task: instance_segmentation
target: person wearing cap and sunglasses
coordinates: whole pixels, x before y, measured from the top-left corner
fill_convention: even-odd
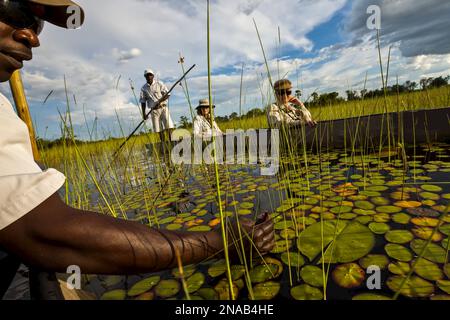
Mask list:
[[[198,263],[213,255],[220,256],[223,249],[223,240],[220,231],[200,232],[176,232],[152,228],[136,222],[121,220],[97,213],[71,208],[60,199],[58,192],[66,180],[63,174],[53,169],[43,170],[34,162],[27,127],[16,115],[11,104],[6,97],[0,94],[0,247],[9,254],[15,256],[25,263],[42,270],[62,272],[66,272],[69,266],[78,265],[84,274],[128,274],[145,273],[175,267],[177,263],[176,252],[180,254],[183,265]],[[64,0],[0,0],[0,82],[8,81],[14,71],[21,68],[24,60],[32,60],[32,50],[40,45],[38,35],[43,25],[44,20],[59,26],[68,28],[69,6],[77,6],[72,1]],[[266,213],[257,224],[249,220],[239,220],[242,229],[248,236],[243,237],[247,250],[255,245],[261,255],[271,251],[274,246],[273,220]],[[231,236],[238,237],[237,220],[227,224],[231,257],[238,255]],[[80,9],[82,15],[80,21],[84,22],[84,12]]]
[[[169,135],[168,140],[171,141],[171,132],[175,127],[168,108],[168,100],[170,96],[164,97],[168,92],[168,89],[162,81],[155,81],[155,72],[151,69],[146,69],[144,72],[144,76],[146,80],[146,84],[142,87],[140,95],[140,101],[144,120],[147,120],[147,107],[150,113],[154,132],[160,134],[161,146],[161,151],[164,155],[164,143],[166,139],[163,131],[169,131]]]
[[[313,120],[311,113],[309,111],[299,99],[292,95],[292,84],[288,79],[283,79],[275,82],[274,87],[276,102],[269,107],[268,112],[268,121],[271,128],[292,127],[303,125],[307,125],[313,127],[318,123]]]
[[[208,139],[212,137],[213,135],[218,136],[223,135],[223,133],[214,120],[211,127],[211,116],[209,100],[207,99],[203,99],[199,101],[199,105],[196,107],[197,115],[194,120],[193,128],[193,132],[194,136]],[[215,108],[214,104],[212,107]]]

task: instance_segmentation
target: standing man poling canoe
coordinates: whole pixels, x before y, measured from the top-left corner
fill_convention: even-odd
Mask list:
[[[174,232],[161,229],[155,229],[136,222],[116,219],[102,214],[77,209],[67,206],[61,199],[58,192],[65,182],[65,176],[56,170],[50,169],[43,171],[34,161],[27,127],[16,115],[12,106],[5,96],[0,94],[0,248],[28,265],[43,270],[65,272],[69,266],[79,266],[84,274],[126,274],[147,273],[177,266],[176,251],[180,254],[183,265],[197,263],[223,251],[223,240],[220,232],[216,230],[208,232]],[[23,60],[32,60],[32,50],[40,46],[38,35],[42,28],[44,20],[62,27],[68,27],[69,6],[78,6],[70,0],[0,0],[0,82],[8,82],[12,73],[23,66]],[[274,247],[273,221],[266,213],[259,224],[245,219],[239,220],[244,236],[245,247],[248,251],[254,245],[262,255],[268,252]],[[236,257],[237,249],[233,243],[238,234],[237,228],[238,222],[227,223],[227,235],[230,245],[231,255]],[[85,18],[81,10],[81,20]],[[4,293],[0,290],[0,296]]]
[[[155,72],[151,69],[144,70],[144,76],[146,80],[146,84],[142,87],[140,95],[140,101],[144,120],[147,120],[147,109],[151,110],[150,115],[152,122],[154,132],[159,134],[161,143],[161,153],[164,154],[164,146],[166,141],[171,141],[171,132],[175,127],[168,108],[168,102],[170,94],[164,99],[163,98],[169,91],[162,81],[155,80]],[[169,135],[166,140],[165,131],[167,131]]]

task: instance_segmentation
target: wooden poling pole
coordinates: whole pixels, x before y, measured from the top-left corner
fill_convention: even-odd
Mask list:
[[[9,81],[17,112],[21,120],[25,122],[28,128],[33,154],[35,161],[40,161],[40,157],[37,145],[35,133],[25,93],[21,76],[20,71],[16,70],[11,77]]]

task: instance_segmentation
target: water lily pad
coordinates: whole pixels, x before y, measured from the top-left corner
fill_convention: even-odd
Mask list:
[[[220,300],[231,300],[231,294],[229,282],[227,279],[223,279],[219,281],[219,282],[214,288],[214,290],[218,293],[219,299]],[[232,281],[232,287],[233,293],[235,298],[237,298],[239,293],[239,289],[236,284]]]
[[[385,213],[377,213],[374,217],[374,221],[380,223],[385,223],[390,221],[391,217],[389,214]]]
[[[388,270],[392,273],[398,275],[406,275],[410,272],[411,268],[409,264],[409,263],[406,262],[396,261],[397,262],[393,262],[388,265]]]
[[[400,212],[402,209],[402,208],[394,206],[386,205],[388,206],[380,206],[376,207],[376,210],[377,212],[391,214]]]
[[[399,244],[404,244],[408,243],[412,241],[414,237],[412,233],[410,231],[406,230],[393,230],[386,233],[385,238],[388,242]]]
[[[294,227],[294,222],[290,220],[284,220],[274,224],[274,229],[277,230],[282,230],[287,228]]]
[[[439,219],[432,218],[428,217],[416,217],[411,219],[411,223],[412,223],[418,226],[427,227],[434,227],[438,226],[439,222]]]
[[[211,265],[208,269],[208,274],[212,277],[214,278],[219,276],[225,273],[227,269],[226,265],[226,261],[223,259],[218,261],[217,261]]]
[[[385,249],[386,253],[392,258],[400,261],[407,262],[411,261],[413,257],[412,253],[405,247],[397,244],[386,244]]]
[[[125,299],[127,294],[125,290],[119,289],[115,290],[113,290],[105,292],[101,297],[100,300],[123,300]]]
[[[170,231],[173,231],[181,229],[183,227],[182,224],[170,224],[166,226],[166,229]]]
[[[425,248],[423,255],[424,258],[433,262],[440,263],[445,263],[446,251],[440,246],[436,244],[430,242],[427,246],[427,241],[419,239],[414,239],[411,243],[410,245],[413,251],[419,256],[420,256],[422,250]]]
[[[292,297],[296,300],[322,300],[323,298],[323,294],[321,290],[317,288],[311,286],[307,284],[304,284],[291,288],[290,292]]]
[[[367,224],[373,221],[373,217],[369,216],[360,216],[356,218],[355,217],[355,221],[360,223],[363,224]]]
[[[420,188],[425,191],[432,192],[441,192],[443,190],[440,186],[434,185],[421,185]]]
[[[196,270],[196,266],[194,265],[190,265],[186,266],[183,266],[183,275],[185,278],[191,276]],[[180,272],[179,267],[177,267],[172,269],[172,275],[177,278],[180,278],[181,276]]]
[[[430,297],[434,292],[434,288],[433,284],[421,278],[416,276],[412,276],[404,282],[402,289],[401,286],[404,280],[404,276],[393,276],[386,281],[387,285],[392,291],[397,292],[407,297],[413,298]]]
[[[390,226],[388,224],[384,223],[376,222],[374,222],[369,224],[369,228],[373,233],[378,234],[384,234],[390,230]]]
[[[440,289],[448,294],[450,294],[450,280],[438,280],[437,283],[437,285]]]
[[[368,201],[355,201],[354,206],[355,204],[355,207],[366,210],[371,210],[375,208],[375,205]]]
[[[297,245],[301,252],[312,261],[321,254],[323,249],[325,253],[323,257],[327,263],[343,263],[355,261],[369,253],[375,244],[375,240],[374,236],[368,227],[357,222],[353,222],[335,221],[331,221],[319,222],[310,226],[300,234]]]
[[[139,281],[132,286],[128,292],[128,296],[132,297],[141,295],[142,294],[152,289],[160,280],[160,276],[156,275],[157,276],[152,276],[143,280]]]
[[[408,224],[411,218],[408,214],[404,213],[397,213],[392,216],[392,221],[399,224]]]
[[[421,206],[422,204],[421,202],[415,201],[398,201],[394,203],[395,206],[403,208],[416,208]]]
[[[210,288],[202,288],[198,290],[196,294],[197,294],[206,300],[217,300],[219,299],[219,295],[214,289]]]
[[[306,265],[308,266],[303,267],[300,272],[300,275],[304,282],[312,286],[317,287],[323,287],[323,281],[324,273],[322,269],[318,267],[310,265]]]
[[[291,267],[295,267],[299,268],[303,266],[305,263],[305,261],[303,257],[300,253],[294,252],[286,252],[281,255],[281,260],[287,265]]]
[[[450,224],[444,224],[439,227],[439,231],[444,234],[448,236],[450,236]]]
[[[377,214],[376,211],[372,210],[370,210],[355,208],[357,209],[353,209],[353,212],[359,215],[366,216],[376,215]]]
[[[417,227],[417,226],[412,229],[412,231],[416,237],[425,240],[427,240],[431,238],[431,241],[435,242],[439,242],[440,241],[444,238],[442,234],[438,232],[433,232],[435,231],[431,228],[425,227]]]
[[[273,264],[264,264],[254,267],[249,273],[250,279],[252,283],[259,283],[264,282],[270,279],[273,279],[277,273],[278,269],[278,266]]]
[[[420,258],[415,261],[415,265],[414,272],[421,277],[427,280],[431,280],[433,281],[443,279],[444,275],[442,271],[439,266],[434,263],[422,258]]]
[[[383,295],[371,293],[363,293],[353,297],[352,300],[392,300],[391,298]]]
[[[358,215],[353,213],[345,213],[340,215],[340,219],[345,220],[351,220],[355,219]]]
[[[188,229],[187,231],[192,232],[206,232],[211,231],[211,227],[207,225],[199,225],[201,226],[196,226]]]
[[[358,264],[354,263],[348,263],[346,264],[339,265],[333,270],[332,274],[333,280],[340,286],[347,289],[359,287],[363,282],[365,278],[365,272]]]
[[[284,229],[280,231],[280,234],[281,238],[286,239],[292,239],[296,237],[296,233],[293,229],[289,228],[288,229]]]
[[[281,287],[280,283],[271,281],[267,282],[258,284],[253,287],[253,291],[254,299],[257,300],[270,300],[276,297],[279,292]]]
[[[346,213],[351,212],[353,208],[349,206],[336,206],[330,209],[331,214],[332,213],[337,214],[342,214]]]
[[[179,293],[180,289],[180,285],[178,281],[176,280],[171,279],[167,280],[161,280],[155,288],[155,291],[156,295],[162,298],[169,298]]]
[[[441,214],[437,211],[432,209],[426,208],[411,208],[406,210],[409,214],[420,217],[439,217],[440,215]]]
[[[385,269],[389,263],[389,260],[387,256],[379,254],[370,254],[365,257],[361,258],[359,261],[360,266],[364,268],[365,269],[369,268],[371,266],[377,266],[381,269]]]
[[[198,272],[198,273],[193,274],[193,275],[186,279],[186,284],[188,293],[193,293],[200,289],[202,285],[203,285],[205,281],[205,277],[203,273]]]
[[[379,197],[373,197],[370,199],[372,203],[373,203],[378,206],[384,206],[389,205],[390,201],[387,199],[383,197],[377,196]]]
[[[418,194],[424,199],[433,200],[435,200],[436,201],[440,199],[440,196],[437,194],[429,192],[422,192]]]
[[[149,301],[153,300],[155,295],[154,292],[146,292],[136,297],[135,300],[142,301]]]

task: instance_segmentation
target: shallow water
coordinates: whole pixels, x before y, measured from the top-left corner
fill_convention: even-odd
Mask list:
[[[225,214],[231,216],[236,214],[255,219],[262,212],[271,212],[276,224],[277,248],[262,262],[260,258],[252,262],[255,270],[250,272],[253,292],[257,298],[290,299],[324,299],[339,299],[392,297],[404,281],[399,298],[449,299],[450,275],[447,250],[450,231],[450,216],[444,213],[450,201],[450,145],[441,143],[433,146],[432,151],[426,146],[406,150],[407,162],[397,153],[376,153],[362,156],[357,149],[354,155],[338,150],[324,154],[309,154],[307,167],[302,156],[282,159],[283,166],[278,176],[269,177],[259,176],[258,166],[233,166],[220,168],[224,210]],[[127,187],[120,206],[129,219],[171,230],[206,231],[220,226],[211,224],[218,216],[213,169],[187,167],[169,177],[145,161],[141,166],[148,166],[150,185],[145,192],[137,185]],[[85,276],[83,289],[102,299],[184,299],[185,295],[174,270],[157,273],[125,277],[117,276]],[[227,297],[227,287],[223,285],[226,271],[220,261],[210,260],[196,266],[186,266],[185,272],[192,299]],[[369,278],[368,265],[378,265],[381,270],[380,276],[381,290],[369,290],[366,283]],[[238,299],[249,299],[249,293],[239,266],[234,266],[234,282],[239,289]],[[333,237],[324,243],[325,260],[333,263],[322,263],[322,236],[316,231],[331,227]],[[424,257],[416,265],[415,271],[409,271],[431,235]],[[151,281],[138,288],[132,286],[149,276]],[[101,212],[101,206],[92,206]],[[326,285],[320,282],[326,277]],[[406,274],[410,280],[403,281]]]

